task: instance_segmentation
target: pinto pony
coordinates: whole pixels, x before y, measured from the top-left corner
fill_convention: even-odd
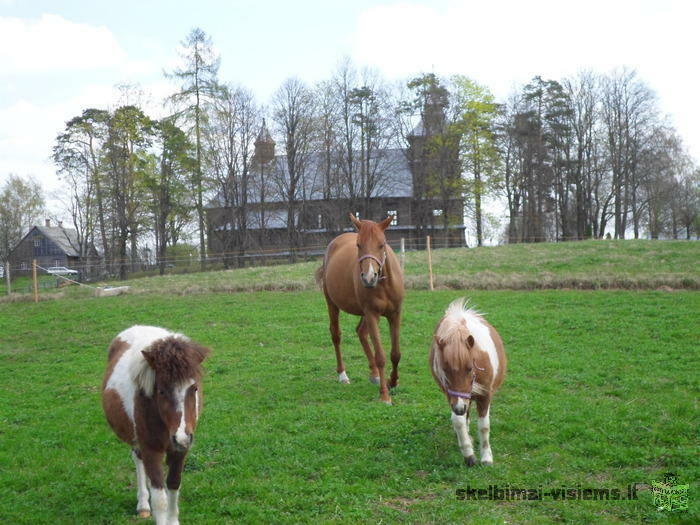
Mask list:
[[[339,310],[361,317],[356,330],[369,364],[371,382],[380,385],[380,400],[391,405],[389,390],[398,384],[398,366],[400,359],[399,337],[402,303],[404,295],[403,275],[398,259],[386,241],[385,231],[392,221],[391,216],[378,223],[367,220],[358,220],[350,213],[350,218],[358,233],[344,233],[332,240],[326,249],[323,265],[316,271],[316,278],[323,290],[327,305],[330,322],[330,332],[336,355],[338,379],[340,383],[349,383],[340,348],[341,334],[339,326]],[[386,317],[390,326],[392,372],[388,383],[384,373],[386,358],[381,343],[379,329],[379,316]],[[370,346],[368,336],[372,340],[374,354]]]
[[[137,482],[137,514],[145,519],[152,513],[157,525],[175,525],[179,523],[178,495],[185,458],[192,443],[196,424],[202,409],[201,364],[210,350],[192,342],[184,336],[153,326],[134,326],[118,334],[109,347],[108,364],[103,383],[102,402],[107,421],[117,436],[132,447],[132,456],[136,466]],[[168,465],[167,492],[164,486],[163,458]]]
[[[450,304],[435,330],[430,352],[429,360],[433,377],[446,396],[452,410],[451,419],[466,466],[474,466],[476,459],[469,434],[469,411],[472,398],[475,402],[478,415],[478,425],[481,463],[487,465],[493,464],[493,457],[489,441],[489,413],[492,396],[503,381],[506,370],[506,357],[502,340],[494,328],[478,313],[471,309],[466,308],[464,299],[458,299]]]

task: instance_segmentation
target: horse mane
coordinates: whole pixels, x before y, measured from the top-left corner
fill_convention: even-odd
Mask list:
[[[455,369],[467,367],[471,368],[474,359],[467,342],[468,337],[472,335],[467,326],[467,318],[474,318],[483,320],[482,314],[474,309],[467,307],[467,301],[464,297],[451,302],[446,311],[436,330],[435,337],[440,347],[446,362]],[[434,358],[433,369],[443,385],[448,385],[447,377],[436,351]],[[485,393],[484,387],[476,382],[472,387],[474,393]]]
[[[139,359],[135,364],[132,376],[137,384],[149,398],[153,393],[156,375],[164,384],[176,384],[192,378],[198,381],[202,374],[201,363],[209,353],[209,349],[192,342],[182,336],[170,336],[156,340],[141,353],[144,359]]]

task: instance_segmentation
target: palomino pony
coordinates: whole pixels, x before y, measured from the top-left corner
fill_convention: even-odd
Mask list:
[[[477,462],[469,435],[469,412],[471,400],[475,399],[478,415],[478,424],[481,463],[487,465],[494,463],[489,441],[489,413],[492,396],[503,381],[506,370],[506,359],[502,339],[493,327],[478,313],[471,309],[466,308],[464,299],[458,299],[450,304],[435,330],[429,360],[433,376],[439,387],[443,390],[452,409],[451,419],[466,466],[472,466]]]
[[[404,295],[403,274],[398,260],[390,246],[386,243],[385,232],[392,220],[391,216],[379,223],[367,220],[360,221],[350,214],[350,218],[358,233],[344,233],[332,240],[326,249],[323,266],[316,271],[316,277],[323,290],[327,304],[330,321],[330,331],[336,354],[338,379],[342,383],[349,383],[340,349],[341,333],[339,326],[339,310],[361,317],[356,331],[367,358],[370,370],[370,381],[380,385],[380,400],[391,405],[389,390],[398,384],[398,365],[400,360],[399,337],[402,303]],[[385,316],[390,324],[392,373],[388,385],[384,372],[386,360],[379,333],[379,316]],[[368,334],[374,346],[374,355],[369,345]]]
[[[108,364],[103,383],[103,407],[108,423],[119,438],[131,446],[137,474],[137,512],[140,517],[148,518],[152,510],[157,525],[178,525],[178,495],[185,458],[192,443],[195,429],[202,407],[201,364],[210,350],[192,342],[185,336],[152,326],[134,326],[118,334],[109,347]],[[167,492],[164,486],[163,458],[168,465]],[[150,481],[150,506],[148,485]]]

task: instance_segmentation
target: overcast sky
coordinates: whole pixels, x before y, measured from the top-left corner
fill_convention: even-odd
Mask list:
[[[606,73],[618,66],[634,67],[645,82],[657,93],[662,111],[668,114],[694,158],[700,163],[700,70],[698,66],[700,2],[668,0],[651,1],[589,0],[576,2],[557,0],[424,1],[242,0],[111,0],[0,0],[0,183],[11,173],[23,176],[34,175],[49,192],[59,186],[50,157],[54,139],[68,120],[88,107],[113,108],[118,100],[116,84],[137,83],[157,101],[175,89],[162,73],[178,64],[177,47],[193,27],[201,27],[212,39],[221,57],[220,80],[248,86],[263,104],[286,77],[296,76],[310,83],[329,77],[345,55],[359,65],[376,67],[389,81],[431,71],[446,75],[460,73],[488,86],[500,100],[536,75],[557,80],[587,68]]]

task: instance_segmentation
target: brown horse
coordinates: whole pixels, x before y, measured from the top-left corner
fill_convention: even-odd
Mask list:
[[[178,524],[178,496],[184,462],[192,442],[196,425],[202,409],[201,363],[210,351],[192,342],[184,336],[153,326],[134,326],[118,334],[109,347],[108,364],[103,383],[103,407],[108,422],[117,436],[132,447],[132,456],[136,466],[137,480],[137,511],[140,517],[150,517],[151,507],[157,525]],[[163,458],[168,465],[167,494],[164,485]],[[150,505],[148,486],[150,481]]]
[[[384,232],[392,220],[391,216],[379,223],[367,220],[360,221],[350,214],[350,218],[358,233],[344,233],[332,240],[326,250],[323,265],[316,272],[317,280],[322,287],[327,304],[330,321],[330,331],[336,354],[338,379],[342,383],[349,383],[340,348],[341,332],[339,326],[339,310],[361,317],[356,331],[367,358],[370,370],[370,381],[380,385],[380,400],[391,405],[389,390],[398,384],[398,365],[400,360],[399,337],[402,303],[404,295],[403,275],[397,257],[386,241]],[[390,324],[392,373],[388,385],[384,372],[386,358],[381,343],[379,329],[379,316],[385,316]],[[373,355],[367,336],[371,338],[374,349]]]
[[[490,420],[489,415],[492,396],[503,381],[506,370],[506,357],[502,340],[498,333],[480,314],[466,307],[464,299],[458,299],[450,304],[435,330],[429,360],[433,377],[446,396],[452,410],[452,422],[466,466],[473,466],[476,461],[469,433],[469,412],[471,400],[475,399],[478,415],[478,426],[480,442],[480,455],[482,464],[490,465],[494,462],[489,440]]]

